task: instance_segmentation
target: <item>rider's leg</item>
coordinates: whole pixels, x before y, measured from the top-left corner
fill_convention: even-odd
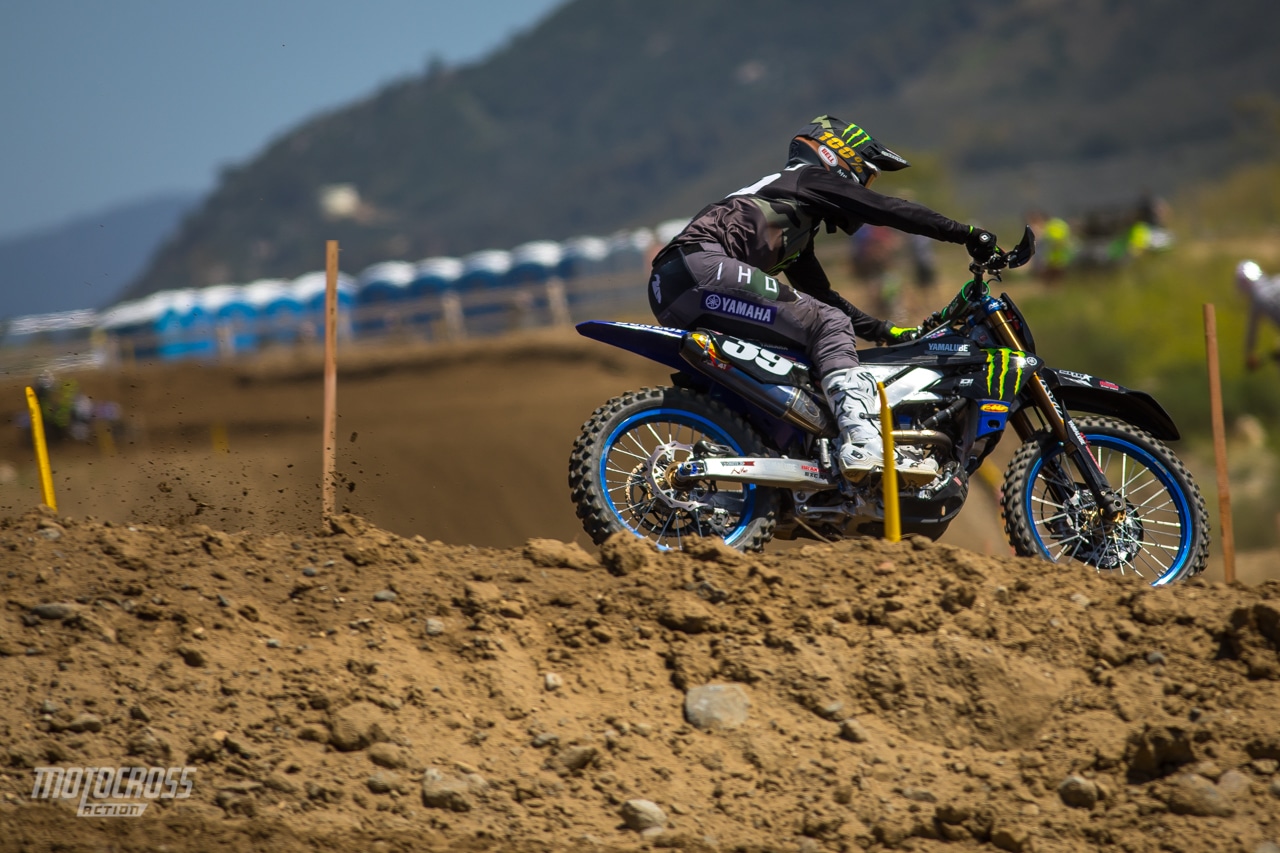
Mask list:
[[[655,314],[662,324],[688,329],[703,327],[806,352],[820,378],[841,432],[841,469],[848,477],[859,478],[884,464],[878,421],[879,404],[876,386],[868,376],[859,381],[855,335],[849,317],[843,312],[730,257],[709,243],[682,257],[673,253],[658,257],[650,283],[650,302]],[[934,461],[917,462],[898,455],[898,469],[913,482],[932,480],[938,469]]]
[[[872,375],[856,367],[829,372],[822,380],[822,386],[840,429],[840,443],[837,463],[846,479],[857,480],[874,470],[884,468],[882,435],[879,426],[880,404],[879,393]],[[913,453],[905,453],[895,447],[895,468],[907,482],[920,485],[930,482],[937,476],[939,469],[935,459],[919,458]]]

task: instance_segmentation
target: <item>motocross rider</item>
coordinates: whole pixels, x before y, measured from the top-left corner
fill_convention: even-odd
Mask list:
[[[875,140],[862,128],[823,114],[792,138],[786,167],[706,207],[655,256],[649,290],[650,307],[662,324],[687,329],[702,327],[804,351],[812,363],[840,429],[839,466],[844,477],[856,481],[885,464],[878,420],[879,396],[872,374],[860,371],[855,336],[882,343],[903,343],[920,337],[919,328],[900,328],[861,311],[834,290],[814,253],[813,238],[825,222],[829,234],[838,228],[849,235],[865,224],[887,226],[912,234],[965,245],[971,257],[982,263],[998,251],[994,233],[954,221],[919,204],[877,193],[868,189],[880,172],[905,169],[910,163]],[[896,454],[895,467],[908,483],[928,483],[939,473],[935,460],[918,458],[909,450]],[[790,287],[776,279],[784,271]]]

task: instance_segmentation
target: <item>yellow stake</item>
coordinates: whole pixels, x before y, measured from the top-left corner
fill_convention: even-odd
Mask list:
[[[40,476],[43,501],[50,508],[57,512],[57,507],[54,492],[46,440],[39,401],[32,387],[26,387],[26,397],[31,419],[32,434]]]
[[[100,451],[103,456],[115,456],[116,450],[113,436],[110,425],[101,420],[96,423],[95,430]]]
[[[884,537],[887,541],[896,542],[901,540],[900,513],[893,435],[892,413],[888,403],[884,384],[878,382],[877,386],[881,407],[880,416],[883,446],[884,468],[882,480],[885,511]]]
[[[215,453],[229,453],[230,449],[228,429],[225,423],[217,422],[210,426],[212,448]]]

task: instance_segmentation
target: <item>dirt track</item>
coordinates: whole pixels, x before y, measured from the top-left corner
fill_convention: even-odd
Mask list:
[[[387,351],[353,349],[342,354],[339,390],[338,469],[344,483],[340,504],[388,530],[455,543],[512,548],[534,535],[588,543],[568,499],[567,463],[574,436],[594,408],[615,395],[647,385],[669,383],[669,370],[567,332],[549,332],[459,346]],[[121,402],[137,433],[108,458],[92,447],[54,447],[56,500],[64,514],[171,525],[190,516],[223,530],[310,531],[319,523],[322,389],[319,358],[313,354],[228,367],[152,367],[129,375],[85,376],[85,387],[92,395]],[[993,554],[1004,547],[990,492],[981,490],[950,541]],[[22,482],[0,490],[0,513],[15,514],[40,502],[29,448],[11,431],[0,455],[20,464]],[[214,450],[219,429],[225,432],[229,453]],[[5,399],[22,400],[19,386],[2,392]]]
[[[669,370],[566,331],[551,331],[461,345],[342,350],[340,355],[338,471],[343,483],[339,505],[392,532],[458,544],[513,548],[531,537],[552,537],[589,546],[567,496],[567,461],[574,437],[595,406],[627,390],[669,382]],[[92,396],[121,403],[134,433],[108,457],[95,447],[59,445],[52,449],[58,509],[71,516],[172,525],[193,518],[222,530],[309,532],[319,524],[322,390],[320,353],[282,354],[232,366],[152,366],[129,372],[86,374],[79,379]],[[1008,554],[995,497],[999,473],[992,480],[975,477],[969,503],[941,541],[985,554]],[[41,501],[30,447],[13,428],[0,435],[0,461],[18,470],[18,481],[0,484],[0,515],[17,515]],[[1249,582],[1280,576],[1273,553],[1239,556],[1237,576]],[[0,398],[20,408],[24,376],[0,383]],[[1208,497],[1213,469],[1193,466]],[[1015,450],[1010,439],[995,452],[1000,465]],[[1222,579],[1216,551],[1208,578]]]
[[[342,502],[355,514],[319,531],[320,381],[315,357],[208,370],[185,367],[95,378],[90,393],[120,401],[139,422],[134,439],[108,458],[91,448],[54,448],[60,514],[31,511],[39,492],[26,462],[19,483],[0,486],[0,672],[0,849],[542,850],[630,848],[646,844],[695,850],[1237,850],[1254,853],[1280,838],[1280,633],[1280,582],[1230,587],[1206,582],[1160,592],[1006,556],[991,495],[982,486],[944,541],[777,546],[750,558],[707,545],[696,553],[659,556],[633,541],[588,550],[566,493],[565,466],[573,436],[594,405],[624,390],[666,381],[665,371],[574,337],[552,333],[441,350],[346,353],[340,390]],[[31,802],[35,766],[194,766],[192,797],[158,801],[139,819],[74,818],[75,801]],[[688,705],[705,686],[728,723],[704,729]],[[10,435],[0,457],[20,461],[27,451]],[[230,452],[214,451],[214,436],[225,428]]]

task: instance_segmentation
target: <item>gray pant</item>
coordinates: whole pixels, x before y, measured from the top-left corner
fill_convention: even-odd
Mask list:
[[[804,350],[819,379],[833,371],[855,367],[859,364],[851,321],[845,313],[796,290],[765,273],[726,254],[717,243],[703,243],[696,250],[669,250],[657,259],[649,284],[649,302],[655,316],[663,325],[686,329],[705,328],[790,349]]]

